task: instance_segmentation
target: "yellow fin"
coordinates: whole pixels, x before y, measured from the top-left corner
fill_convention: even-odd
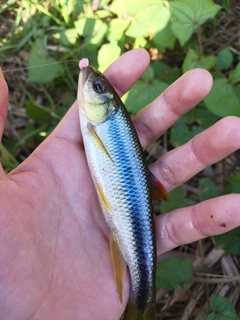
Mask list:
[[[154,315],[155,313],[153,304],[149,305],[149,306],[142,310],[138,310],[134,304],[131,302],[133,301],[129,301],[125,310],[120,320],[153,320],[155,319]]]
[[[168,194],[161,182],[155,177],[151,171],[149,171],[150,183],[152,194],[152,199],[154,203],[156,201],[162,199],[166,201],[169,199],[168,196]]]
[[[94,127],[90,122],[88,125],[88,127],[89,131],[92,136],[93,139],[98,148],[113,162],[114,162],[106,148],[103,143],[101,139],[97,133],[95,129],[95,125]]]
[[[122,293],[123,283],[125,275],[125,261],[124,261],[118,245],[118,244],[114,238],[114,237],[111,233],[110,238],[110,249],[112,261],[114,272],[115,277],[115,281],[120,302],[122,303]]]
[[[101,187],[97,182],[96,184],[97,188],[97,192],[102,202],[108,211],[111,211],[111,207],[108,201],[105,196],[103,191]]]

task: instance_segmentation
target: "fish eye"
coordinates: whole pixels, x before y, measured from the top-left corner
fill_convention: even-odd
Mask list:
[[[93,82],[93,87],[94,91],[101,94],[106,92],[108,87],[107,88],[107,83],[105,81],[101,79],[98,79]]]

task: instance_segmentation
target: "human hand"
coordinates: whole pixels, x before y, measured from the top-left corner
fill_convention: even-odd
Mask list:
[[[79,125],[77,105],[75,103],[51,135],[16,169],[7,175],[0,168],[0,188],[1,192],[0,213],[1,228],[0,237],[0,318],[4,320],[49,319],[119,319],[128,299],[130,284],[129,276],[125,278],[123,304],[121,305],[116,291],[108,241],[108,229],[101,213],[86,161]],[[168,153],[151,166],[151,170],[169,191],[182,183],[209,165],[220,160],[240,147],[240,119],[231,116],[220,121],[184,145]],[[226,195],[186,208],[182,208],[156,218],[157,243],[159,255],[179,245],[195,241],[204,237],[225,232],[239,225],[240,217],[238,210],[240,203],[240,195]],[[144,149],[208,94],[212,81],[208,72],[198,69],[187,73],[171,86],[158,98],[133,119]],[[149,57],[146,51],[139,49],[127,53],[120,58],[106,71],[105,75],[121,95],[131,87],[148,67]],[[7,91],[4,81],[0,78],[0,134],[2,134],[7,112]],[[227,228],[219,227],[224,222]]]

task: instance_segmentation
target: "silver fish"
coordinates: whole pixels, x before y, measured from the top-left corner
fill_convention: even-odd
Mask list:
[[[125,312],[124,319],[149,320],[154,318],[155,290],[156,264],[156,250],[154,220],[152,205],[152,189],[156,198],[167,198],[166,192],[162,185],[149,171],[146,165],[141,145],[133,124],[121,100],[107,79],[97,70],[82,59],[80,63],[81,69],[78,87],[78,102],[81,128],[88,164],[106,222],[110,230],[110,248],[117,289],[121,303],[122,301],[122,286],[124,279],[126,264],[129,268],[131,279],[131,297]],[[149,184],[153,183],[153,189]]]

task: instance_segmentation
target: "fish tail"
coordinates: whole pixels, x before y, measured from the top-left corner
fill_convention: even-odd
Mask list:
[[[121,320],[153,320],[155,319],[154,314],[155,314],[154,309],[154,305],[151,305],[147,307],[144,309],[137,309],[137,307],[130,301],[129,301],[126,308]]]

